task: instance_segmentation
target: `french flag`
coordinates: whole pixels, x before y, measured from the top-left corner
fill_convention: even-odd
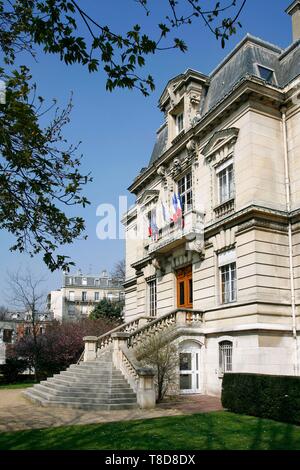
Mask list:
[[[177,197],[177,208],[176,212],[177,214],[177,219],[181,217],[182,215],[182,202],[180,194],[178,192]]]
[[[178,218],[178,203],[177,196],[174,192],[172,199],[172,215],[171,219],[173,222],[177,222]]]

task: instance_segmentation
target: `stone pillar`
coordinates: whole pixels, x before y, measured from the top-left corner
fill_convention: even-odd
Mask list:
[[[176,313],[176,326],[185,326],[186,324],[186,311],[184,310],[178,310]]]
[[[127,341],[131,334],[122,332],[116,332],[111,335],[113,342],[113,364],[114,364],[116,368],[120,369],[121,363],[122,348],[123,349],[127,349]]]
[[[138,383],[137,396],[137,402],[140,408],[145,409],[150,408],[154,408],[156,403],[156,396],[154,382],[154,378],[155,374],[153,370],[149,368],[139,368],[138,371],[139,379]]]
[[[87,336],[83,338],[83,340],[85,345],[84,352],[84,362],[88,361],[92,361],[96,359],[97,355],[97,344],[98,338],[95,336]]]

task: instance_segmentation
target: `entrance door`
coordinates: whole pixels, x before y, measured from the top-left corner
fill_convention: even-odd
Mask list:
[[[180,365],[180,393],[199,393],[200,389],[200,375],[199,371],[200,359],[200,352],[196,351],[183,351],[179,353]]]
[[[192,266],[189,267],[178,270],[176,274],[177,280],[177,308],[193,308],[193,293],[192,270]]]

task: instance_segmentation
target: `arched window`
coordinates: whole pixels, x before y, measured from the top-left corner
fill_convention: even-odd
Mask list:
[[[224,373],[227,372],[231,372],[232,370],[232,356],[233,344],[231,341],[225,340],[227,341],[221,341],[219,344],[219,366],[220,372]]]

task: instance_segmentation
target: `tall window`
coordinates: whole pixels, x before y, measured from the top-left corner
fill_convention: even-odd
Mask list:
[[[88,314],[88,307],[86,306],[82,306],[81,309],[81,314],[85,316]]]
[[[73,291],[69,291],[69,301],[74,301],[75,299],[75,292]]]
[[[149,302],[149,315],[153,317],[155,317],[157,313],[157,281],[158,280],[154,279],[148,282]]]
[[[221,302],[225,304],[236,301],[237,297],[236,266],[236,256],[235,249],[232,249],[219,254],[218,257],[218,264],[220,273],[221,295]]]
[[[181,197],[182,205],[182,210],[183,214],[191,210],[192,210],[193,203],[192,198],[193,197],[192,190],[192,173],[190,172],[183,177],[178,181],[178,191]]]
[[[82,285],[87,285],[87,279],[88,278],[84,277],[82,279]]]
[[[220,371],[224,373],[227,372],[231,372],[232,370],[232,355],[233,345],[231,341],[223,341],[219,343],[219,367]]]
[[[222,299],[222,303],[228,303],[236,301],[236,262],[223,266],[220,268],[221,272],[221,279]]]
[[[185,114],[181,113],[176,116],[176,126],[177,134],[178,134],[183,130],[184,126],[184,115]]]
[[[95,301],[99,301],[99,292],[95,292],[94,295],[94,299]]]
[[[234,197],[234,172],[232,160],[231,162],[224,167],[223,164],[217,171],[218,183],[219,191],[219,204],[225,202]]]
[[[87,299],[87,292],[86,291],[82,291],[82,301],[86,301]]]

